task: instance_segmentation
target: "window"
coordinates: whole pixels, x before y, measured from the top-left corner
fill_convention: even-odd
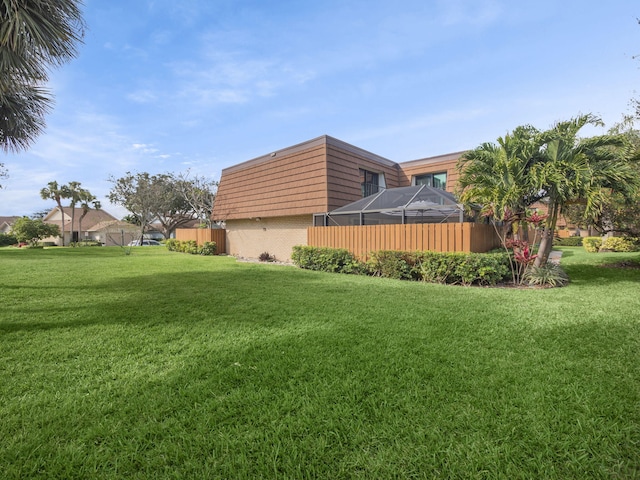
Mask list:
[[[444,190],[446,189],[447,173],[445,171],[440,173],[432,173],[414,176],[414,185],[426,185],[430,186]]]
[[[360,179],[362,194],[363,198],[368,196],[379,192],[379,187],[382,186],[380,180],[381,174],[375,173],[364,169],[360,169]]]

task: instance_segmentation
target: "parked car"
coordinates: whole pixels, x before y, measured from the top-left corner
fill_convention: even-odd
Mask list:
[[[129,243],[128,246],[161,246],[161,243],[155,240],[150,240],[144,239],[141,244],[140,240],[135,240]]]

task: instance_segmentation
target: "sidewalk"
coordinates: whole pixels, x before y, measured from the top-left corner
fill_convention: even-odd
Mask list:
[[[562,251],[552,250],[549,255],[548,261],[558,264],[560,263],[560,259],[562,256]]]

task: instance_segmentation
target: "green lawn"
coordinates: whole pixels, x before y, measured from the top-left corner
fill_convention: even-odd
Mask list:
[[[305,271],[285,266],[238,263],[231,257],[202,257],[168,252],[163,248],[137,248],[128,256],[117,248],[23,250],[0,248],[0,470],[2,479],[175,478],[329,478],[506,478],[640,478],[640,269],[603,268],[597,264],[639,258],[640,254],[585,254],[581,248],[564,248],[563,265],[573,281],[567,288],[540,290],[455,287]]]

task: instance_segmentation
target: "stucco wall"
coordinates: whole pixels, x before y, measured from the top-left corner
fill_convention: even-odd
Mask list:
[[[278,261],[289,261],[293,246],[298,245],[306,245],[307,241],[306,227],[312,226],[312,215],[252,219],[230,220],[226,221],[227,243],[227,252],[232,255],[247,258],[258,258],[261,253],[266,252],[276,257]]]

